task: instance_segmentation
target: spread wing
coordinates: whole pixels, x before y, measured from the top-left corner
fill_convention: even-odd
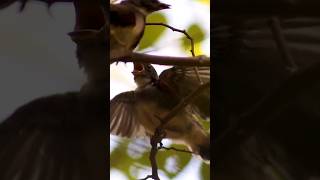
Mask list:
[[[198,76],[195,71],[194,67],[188,67],[176,66],[166,70],[161,73],[159,77],[160,81],[160,85],[162,88],[167,90],[181,98],[188,96],[192,92],[196,90],[201,84],[199,77],[204,84],[210,81],[210,67],[198,67]],[[210,88],[202,93],[194,100],[193,104],[196,109],[200,115],[204,118],[210,118]]]
[[[146,131],[144,127],[142,125],[139,120],[139,110],[137,106],[136,92],[132,91],[128,91],[130,92],[125,92],[118,95],[111,100],[110,105],[110,130],[111,134],[112,134],[124,137],[135,137],[144,136],[146,135]]]
[[[88,124],[88,121],[81,121],[85,115],[79,114],[78,105],[77,94],[67,94],[65,95],[49,97],[36,100],[20,108],[11,116],[2,123],[0,125],[0,180],[85,180],[92,179],[103,180],[107,176],[105,162],[105,156],[107,149],[103,145],[107,140],[105,135],[106,131],[105,127],[98,123]],[[106,121],[102,117],[101,120]]]

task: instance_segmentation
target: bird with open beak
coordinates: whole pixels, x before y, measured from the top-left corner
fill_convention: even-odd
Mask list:
[[[110,13],[110,55],[111,63],[115,62],[115,59],[123,56],[131,52],[137,46],[143,35],[145,27],[146,19],[147,15],[159,10],[168,9],[169,5],[162,3],[157,0],[125,0],[118,4],[110,4],[109,15]]]
[[[178,79],[182,80],[184,78],[197,80],[193,67],[174,67],[162,73],[159,78],[157,73],[153,67],[149,64],[134,63],[134,69],[133,73],[135,82],[137,84],[137,88],[133,91],[125,92],[118,95],[111,100],[110,107],[110,130],[112,134],[124,137],[139,137],[152,136],[157,128],[161,123],[161,120],[157,117],[163,117],[169,113],[181,100],[185,96],[177,84],[171,87],[166,78],[170,76],[176,75]],[[210,138],[200,123],[195,119],[194,115],[200,115],[194,109],[197,105],[196,103],[188,106],[180,111],[180,112],[164,125],[164,129],[166,137],[187,145],[192,152],[201,156],[205,160],[210,161]],[[209,81],[210,77],[210,68],[199,69],[199,76],[205,81]],[[188,89],[196,88],[194,83],[190,83],[183,86],[193,86]],[[174,90],[175,86],[179,88],[175,91]],[[188,81],[181,81],[182,83],[186,83]]]

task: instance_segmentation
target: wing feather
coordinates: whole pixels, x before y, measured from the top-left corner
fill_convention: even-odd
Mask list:
[[[184,98],[194,91],[200,86],[202,80],[202,83],[206,83],[210,81],[210,67],[197,67],[197,74],[194,67],[190,67],[174,66],[174,67],[166,70],[161,73],[159,77],[161,83],[160,84],[164,90],[166,89],[180,98]],[[210,118],[210,90],[209,88],[199,95],[193,102],[193,110],[204,119]],[[198,81],[200,77],[201,81]]]
[[[136,98],[134,90],[129,92],[125,92],[118,95],[111,100],[110,105],[110,130],[111,134],[113,134],[124,137],[141,137],[146,135],[146,131],[142,124],[141,124],[139,120],[138,114],[139,109],[136,106]]]
[[[57,95],[36,100],[20,108],[0,125],[0,180],[72,180],[105,179],[107,173],[102,165],[99,169],[95,164],[101,165],[106,156],[104,156],[106,148],[99,151],[106,140],[106,129],[99,124],[87,124],[89,117],[91,122],[95,122],[93,114],[83,114],[79,107],[78,94],[69,93],[62,95]]]

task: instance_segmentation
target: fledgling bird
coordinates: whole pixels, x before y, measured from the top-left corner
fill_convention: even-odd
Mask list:
[[[124,137],[139,137],[152,136],[154,133],[156,128],[160,125],[160,120],[156,117],[163,117],[169,113],[180,101],[188,90],[197,88],[194,83],[184,84],[184,87],[192,85],[184,90],[175,87],[183,87],[180,85],[174,84],[174,86],[165,83],[169,82],[166,78],[170,76],[177,75],[179,80],[187,79],[180,82],[186,83],[188,78],[191,83],[192,79],[197,80],[195,73],[192,67],[185,68],[183,67],[175,67],[165,71],[158,77],[157,73],[153,67],[149,64],[134,63],[134,69],[133,73],[135,82],[137,84],[137,88],[133,91],[125,92],[118,95],[111,100],[110,107],[110,132],[112,134]],[[193,103],[182,110],[164,126],[166,137],[187,145],[191,151],[201,156],[202,159],[210,161],[210,138],[198,121],[194,117],[195,112],[194,109],[197,105]],[[203,68],[200,72],[200,77],[207,81],[210,79],[210,68]]]
[[[121,57],[131,51],[137,46],[143,35],[145,27],[146,20],[146,16],[156,11],[170,8],[169,5],[162,3],[157,0],[125,0],[117,4],[110,4],[109,15],[110,13],[110,58],[111,60],[110,64],[114,62],[116,58]]]

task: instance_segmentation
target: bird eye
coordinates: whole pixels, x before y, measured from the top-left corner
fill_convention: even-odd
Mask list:
[[[135,64],[134,67],[135,70],[140,72],[143,71],[144,71],[144,66],[141,64]]]

